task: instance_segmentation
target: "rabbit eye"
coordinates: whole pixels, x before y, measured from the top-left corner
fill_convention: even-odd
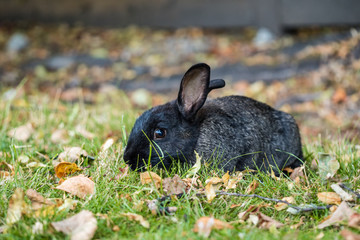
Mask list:
[[[165,129],[157,128],[156,130],[155,128],[154,135],[154,139],[161,139],[165,137],[166,135],[166,131]]]

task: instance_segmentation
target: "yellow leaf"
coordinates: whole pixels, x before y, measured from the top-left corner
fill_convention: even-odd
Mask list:
[[[83,170],[79,168],[76,164],[77,163],[65,162],[60,162],[55,168],[55,173],[58,178],[61,178],[74,173],[78,171],[79,171]]]
[[[224,184],[224,186],[227,186],[228,182],[230,178],[229,172],[227,172],[223,175],[222,180]]]
[[[216,193],[215,191],[219,189],[221,186],[223,182],[223,180],[221,178],[217,177],[213,177],[207,180],[206,179],[205,194],[209,203],[216,197]]]

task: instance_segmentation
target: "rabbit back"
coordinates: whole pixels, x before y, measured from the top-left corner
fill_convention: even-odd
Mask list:
[[[269,171],[269,166],[273,166],[273,170],[277,172],[285,167],[296,167],[302,164],[298,159],[302,159],[301,141],[297,125],[292,116],[284,112],[276,110],[265,104],[243,96],[229,96],[208,101],[198,113],[197,117],[200,127],[199,137],[196,145],[195,150],[203,155],[204,158],[216,163],[226,171],[243,170],[246,168]]]

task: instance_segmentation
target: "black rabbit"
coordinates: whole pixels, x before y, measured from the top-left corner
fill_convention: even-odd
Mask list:
[[[268,171],[270,166],[277,175],[285,167],[297,167],[301,165],[302,154],[301,141],[297,124],[291,115],[274,109],[265,104],[243,96],[229,96],[206,101],[207,95],[211,90],[224,87],[225,83],[223,79],[210,80],[210,68],[207,64],[201,63],[193,66],[186,72],[182,79],[177,100],[153,108],[146,111],[137,119],[129,137],[128,143],[125,150],[124,159],[132,169],[142,170],[149,161],[152,166],[156,166],[168,168],[175,160],[192,165],[196,160],[194,151],[200,154],[204,160],[226,171],[243,170],[247,168]],[[152,155],[149,160],[150,150]]]

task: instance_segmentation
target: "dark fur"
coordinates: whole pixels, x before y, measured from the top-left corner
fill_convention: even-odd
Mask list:
[[[183,78],[177,100],[153,108],[145,112],[137,119],[131,132],[124,156],[125,161],[129,164],[132,169],[140,169],[148,162],[150,140],[154,142],[150,161],[152,166],[170,167],[174,159],[183,162],[187,162],[191,165],[195,163],[195,157],[194,150],[203,156],[205,160],[215,164],[226,171],[243,170],[247,168],[268,171],[271,165],[276,173],[288,166],[294,168],[301,165],[302,153],[300,135],[297,125],[291,115],[274,109],[265,104],[243,96],[231,96],[205,101],[208,93],[213,89],[224,86],[223,80],[209,80],[210,74],[210,68],[204,64],[198,64],[189,69]],[[156,128],[166,129],[167,133],[166,137],[155,141],[153,137]],[[196,86],[200,90],[187,89],[187,86]],[[159,157],[160,153],[160,147],[164,155],[161,162]]]

